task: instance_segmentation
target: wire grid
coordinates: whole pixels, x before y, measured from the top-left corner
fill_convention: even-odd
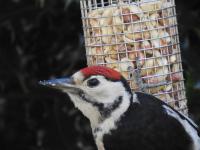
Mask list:
[[[177,110],[186,114],[188,113],[183,74],[182,63],[180,52],[179,39],[175,6],[174,0],[138,0],[133,2],[132,0],[80,0],[86,51],[87,61],[88,65],[100,65],[112,68],[122,73],[129,83],[132,90],[135,91],[143,91],[152,94],[157,97],[166,102]]]

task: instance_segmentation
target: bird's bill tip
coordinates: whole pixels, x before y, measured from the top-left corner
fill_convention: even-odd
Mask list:
[[[72,85],[73,84],[73,80],[70,78],[62,78],[58,79],[54,79],[50,80],[39,81],[39,84],[45,86],[55,88],[60,88],[64,87],[68,85]]]

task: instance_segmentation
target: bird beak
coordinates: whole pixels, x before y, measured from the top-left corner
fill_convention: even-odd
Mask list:
[[[73,79],[74,78],[62,78],[60,79],[56,79],[50,80],[40,81],[39,84],[45,86],[52,88],[61,90],[72,93],[73,92],[77,91],[78,89],[75,85]]]

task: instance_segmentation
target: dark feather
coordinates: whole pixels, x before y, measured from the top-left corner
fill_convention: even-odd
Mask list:
[[[164,103],[156,98],[150,95],[142,93],[136,93],[138,98],[139,103],[132,103],[127,111],[123,116],[119,122],[117,122],[117,130],[112,130],[110,134],[104,135],[104,145],[106,150],[188,150],[191,148],[192,140],[185,130],[183,126],[174,118],[168,115],[164,110],[162,106]]]

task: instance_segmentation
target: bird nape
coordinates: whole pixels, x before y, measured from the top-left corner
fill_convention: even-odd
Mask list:
[[[42,85],[58,89],[69,95],[74,104],[90,121],[93,134],[98,150],[172,150],[200,150],[200,133],[196,124],[188,118],[175,110],[162,101],[151,95],[138,92],[132,92],[126,80],[122,77],[120,73],[112,69],[101,66],[92,66],[83,69],[77,72],[69,78],[65,78],[45,81],[40,82]]]

